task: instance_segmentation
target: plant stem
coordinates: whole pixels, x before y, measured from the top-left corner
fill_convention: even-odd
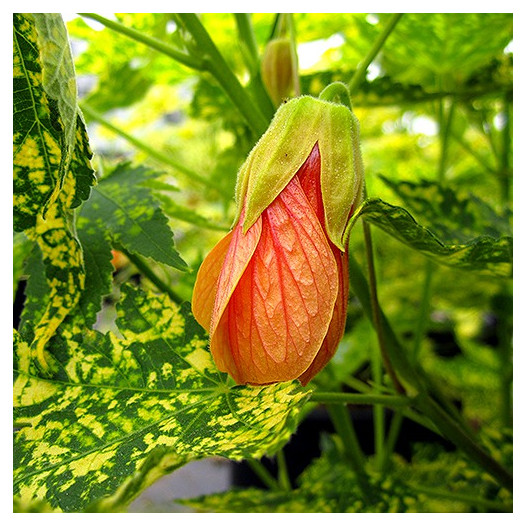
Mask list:
[[[370,493],[369,488],[369,482],[365,470],[365,459],[361,449],[351,420],[346,406],[341,403],[336,405],[328,405],[327,409],[335,428],[343,443],[344,450],[344,454],[356,475],[357,482],[365,500]]]
[[[269,123],[259,108],[251,99],[234,74],[217,48],[204,27],[195,13],[179,13],[178,17],[192,36],[198,47],[201,54],[205,69],[212,74],[232,101],[237,107],[256,137],[260,137],[265,131]]]
[[[281,489],[287,491],[291,491],[292,487],[287,468],[286,461],[283,449],[282,449],[277,452],[276,458],[278,466],[278,482]]]
[[[434,268],[434,263],[426,258],[425,265],[419,313],[414,333],[412,354],[413,362],[417,359],[427,326],[429,318],[432,293],[432,283]]]
[[[389,430],[385,445],[383,452],[384,453],[383,457],[379,459],[378,466],[380,472],[384,472],[387,470],[390,459],[395,447],[397,439],[398,438],[404,416],[401,411],[396,411],[391,421]]]
[[[297,50],[296,34],[294,21],[292,12],[286,15],[289,28],[291,52],[292,60],[292,71],[293,87],[295,96],[298,97],[301,95],[301,91],[299,71],[299,64]]]
[[[431,302],[433,291],[432,282],[435,269],[435,265],[431,260],[426,260],[424,270],[424,275],[419,313],[414,336],[412,353],[413,361],[417,359],[423,339],[427,329],[431,308]],[[444,106],[443,101],[440,101],[438,118],[439,122],[440,142],[440,154],[437,172],[437,178],[439,185],[443,185],[445,177],[447,162],[447,157],[450,134],[452,125],[455,105],[452,101],[447,112],[447,116],[444,118]]]
[[[319,99],[339,103],[346,105],[352,112],[352,105],[349,93],[347,86],[343,83],[338,81],[330,84],[324,88],[321,92],[318,97]]]
[[[380,309],[378,301],[373,249],[372,239],[369,224],[363,220],[363,226],[367,263],[369,278],[370,298],[371,302],[373,321],[384,366],[397,392],[403,393],[404,389],[398,378],[392,365],[386,345],[384,333],[380,317]]]
[[[207,179],[190,169],[175,161],[170,157],[154,149],[145,143],[125,132],[125,131],[111,123],[95,110],[85,103],[81,103],[81,111],[90,118],[124,139],[135,146],[139,149],[153,158],[171,167],[184,176],[190,182],[197,182],[203,185],[218,191],[225,197],[231,197],[225,190],[214,182]]]
[[[174,59],[184,65],[193,69],[200,70],[204,70],[204,62],[200,59],[181,52],[172,46],[132,28],[127,27],[120,23],[113,21],[94,13],[78,13],[80,16],[94,20],[109,28],[162,53]]]
[[[282,489],[276,480],[272,476],[267,469],[263,466],[261,462],[255,459],[248,458],[247,462],[251,468],[256,474],[260,479],[260,480],[266,484],[268,488],[276,491],[280,491]]]
[[[251,22],[250,15],[249,13],[234,13],[239,36],[241,41],[243,42],[247,53],[245,55],[248,68],[251,72],[255,70],[259,67],[259,55],[258,48]]]
[[[345,393],[341,392],[332,392],[314,391],[311,396],[310,401],[325,404],[343,404],[370,405],[381,405],[389,407],[403,407],[411,405],[411,399],[405,396],[394,395],[374,394]]]
[[[157,287],[160,291],[165,293],[176,303],[180,305],[184,302],[184,299],[179,296],[173,289],[172,287],[161,279],[142,258],[132,253],[119,246],[119,250],[124,253],[129,260],[136,266],[139,271]]]
[[[373,412],[374,444],[375,444],[375,461],[377,466],[379,466],[384,455],[385,422],[384,407],[376,403],[372,408]],[[375,346],[371,354],[371,358],[372,378],[375,386],[381,386],[382,382],[382,358],[379,349]]]
[[[403,13],[393,13],[391,16],[382,32],[377,38],[369,52],[364,59],[360,62],[359,66],[353,75],[349,84],[349,90],[352,96],[357,88],[365,78],[366,72],[369,66],[373,61],[383,46],[385,42],[401,18]]]

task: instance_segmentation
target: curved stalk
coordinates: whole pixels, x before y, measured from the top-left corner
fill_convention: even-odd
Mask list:
[[[81,17],[92,19],[109,28],[160,52],[174,59],[184,65],[193,69],[200,70],[204,70],[204,63],[200,58],[191,56],[178,50],[172,46],[132,28],[125,26],[119,22],[113,21],[94,13],[78,13]]]

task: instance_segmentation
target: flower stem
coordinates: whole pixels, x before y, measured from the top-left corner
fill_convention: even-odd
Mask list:
[[[294,94],[297,98],[301,95],[301,91],[299,69],[299,64],[297,50],[297,46],[295,26],[294,22],[293,13],[286,14],[289,29],[290,41],[292,61],[292,75]]]
[[[417,359],[427,326],[430,312],[430,307],[432,292],[432,282],[434,267],[434,263],[430,260],[426,260],[425,265],[419,313],[414,333],[412,354],[413,360]]]
[[[259,54],[256,40],[252,26],[249,13],[234,13],[238,32],[241,41],[244,45],[246,50],[245,59],[247,66],[251,72],[255,70],[259,67]]]
[[[395,448],[397,439],[399,434],[404,416],[401,411],[396,411],[391,421],[387,437],[383,451],[383,455],[378,461],[378,468],[381,473],[386,471],[393,452]]]
[[[280,491],[282,489],[278,483],[260,461],[254,459],[248,458],[247,462],[251,468],[256,474],[262,482],[266,484],[268,488],[276,491]]]
[[[384,445],[385,431],[385,415],[384,406],[377,404],[372,407],[373,415],[374,442],[375,448],[375,461],[377,466],[379,466],[384,455],[385,443]],[[371,357],[372,379],[376,390],[380,389],[382,384],[383,371],[382,370],[382,358],[379,350],[376,345],[372,350]]]
[[[346,406],[341,403],[336,405],[328,405],[327,409],[335,428],[343,443],[345,457],[348,461],[356,476],[357,482],[364,498],[367,499],[370,492],[368,477],[365,471],[365,458],[358,441],[357,436]]]
[[[234,13],[235,17],[237,29],[240,40],[244,45],[243,50],[243,56],[251,78],[249,85],[251,92],[261,111],[269,122],[274,115],[275,109],[274,105],[264,85],[261,77],[259,52],[249,13]]]
[[[395,370],[392,365],[386,345],[383,327],[381,321],[381,317],[377,294],[376,275],[375,271],[373,247],[372,239],[370,229],[370,225],[365,221],[363,221],[364,238],[366,251],[367,265],[369,277],[369,284],[373,321],[384,366],[397,392],[402,393],[405,391],[396,374]]]
[[[382,32],[377,38],[369,52],[359,65],[359,66],[353,75],[349,84],[349,92],[353,95],[356,89],[364,79],[368,68],[379,52],[387,39],[404,13],[393,13],[388,21],[386,26]]]
[[[330,84],[323,89],[318,98],[322,100],[339,103],[346,105],[352,112],[352,105],[349,93],[347,86],[343,83],[338,81]]]
[[[468,430],[466,425],[459,421],[445,409],[440,406],[428,392],[432,383],[423,370],[407,361],[406,352],[399,342],[385,315],[380,310],[379,314],[386,345],[397,371],[414,394],[414,407],[420,410],[436,427],[443,436],[448,439],[479,465],[511,491],[513,487],[513,478],[511,473],[483,449],[478,443],[473,433]],[[349,258],[349,276],[352,287],[367,315],[371,320],[373,319],[372,304],[366,279],[357,263],[350,253]],[[435,396],[441,395],[437,392]]]
[[[288,468],[287,468],[285,455],[283,449],[280,449],[276,455],[276,457],[278,468],[278,481],[279,485],[282,490],[288,491],[292,490],[292,485],[288,473]]]

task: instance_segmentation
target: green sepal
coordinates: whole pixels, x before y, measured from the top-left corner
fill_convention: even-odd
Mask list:
[[[350,212],[355,202],[361,200],[363,181],[363,168],[359,144],[359,126],[357,120],[348,107],[308,96],[301,96],[280,106],[267,130],[252,150],[239,171],[236,189],[237,221],[244,205],[246,211],[242,229],[245,233],[286,186],[301,167],[317,142],[321,158],[321,187],[325,213],[325,226],[330,239],[335,245],[344,251],[344,235]]]

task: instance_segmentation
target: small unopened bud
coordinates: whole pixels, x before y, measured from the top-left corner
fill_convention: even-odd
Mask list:
[[[261,64],[261,72],[263,82],[269,94],[276,105],[278,105],[289,96],[292,89],[293,81],[293,62],[292,51],[290,41],[286,38],[278,38],[272,40],[268,43],[263,56]]]

